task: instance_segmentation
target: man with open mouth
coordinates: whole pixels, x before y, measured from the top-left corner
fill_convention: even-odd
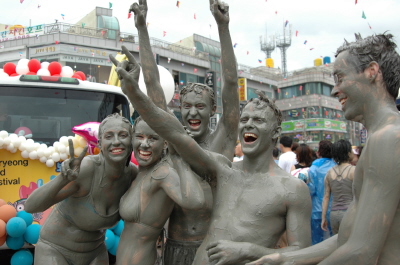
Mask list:
[[[210,8],[218,26],[221,48],[222,84],[223,115],[220,119],[215,131],[209,130],[209,121],[216,111],[216,100],[213,89],[203,84],[197,83],[188,83],[180,92],[180,98],[182,118],[184,124],[195,140],[203,149],[212,151],[223,155],[232,160],[237,137],[239,114],[239,99],[237,89],[237,75],[236,62],[229,30],[229,6],[220,1],[210,0]],[[191,265],[198,247],[206,235],[209,225],[212,207],[213,193],[209,183],[199,177],[207,205],[201,210],[182,209],[179,205],[175,205],[169,220],[168,233],[164,255],[164,265]],[[164,109],[166,108],[166,101],[160,84],[154,84],[158,78],[158,71],[155,65],[154,58],[151,48],[146,25],[140,26],[136,23],[139,35],[139,45],[141,62],[148,95],[156,105]],[[135,14],[135,19],[146,19],[147,5],[146,1],[139,1],[145,18],[140,18],[140,14]]]
[[[213,209],[207,234],[196,253],[193,264],[242,264],[271,253],[288,251],[306,247],[311,244],[310,225],[311,203],[307,186],[302,180],[293,177],[278,166],[273,159],[272,153],[281,131],[282,114],[270,100],[259,92],[259,99],[252,99],[245,107],[240,118],[239,127],[239,137],[243,147],[244,159],[233,166],[229,159],[219,154],[204,150],[186,131],[176,118],[159,108],[145,95],[139,89],[136,78],[138,69],[129,73],[119,66],[116,70],[124,80],[123,90],[127,95],[134,107],[153,130],[171,144],[182,158],[189,164],[195,173],[209,180],[213,189]],[[288,248],[274,249],[280,237],[287,230]],[[133,57],[132,65],[136,64]]]
[[[368,131],[368,138],[355,169],[353,184],[353,200],[346,212],[340,226],[338,234],[320,243],[308,248],[293,252],[266,256],[250,264],[305,264],[338,265],[369,264],[385,265],[400,264],[400,191],[400,164],[398,160],[400,153],[400,116],[395,103],[400,85],[400,56],[396,50],[396,45],[393,41],[393,35],[386,33],[367,37],[363,39],[360,34],[356,34],[356,41],[351,43],[346,41],[337,51],[334,66],[334,78],[335,84],[331,95],[337,97],[342,106],[346,119],[361,122]]]

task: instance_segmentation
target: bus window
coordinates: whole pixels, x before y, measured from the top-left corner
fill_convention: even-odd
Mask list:
[[[5,130],[10,133],[14,133],[18,129],[24,129],[23,135],[28,135],[25,137],[34,139],[36,142],[43,143],[49,146],[61,138],[59,137],[73,135],[71,129],[75,126],[86,122],[93,121],[101,122],[108,114],[117,113],[125,117],[129,117],[129,107],[127,99],[122,95],[112,93],[56,88],[20,87],[7,86],[0,89],[0,130]]]

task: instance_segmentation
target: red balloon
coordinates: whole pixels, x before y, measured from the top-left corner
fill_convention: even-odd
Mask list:
[[[130,161],[137,166],[138,166],[138,163],[136,159],[133,151],[132,150],[131,159]]]
[[[82,80],[82,79],[81,75],[80,75],[76,73],[73,75],[72,74],[72,78],[76,78],[77,79]]]
[[[60,63],[58,62],[52,62],[48,65],[48,69],[50,73],[51,74],[49,75],[60,74],[62,70],[62,67]]]
[[[30,72],[37,73],[38,70],[41,69],[41,64],[39,60],[35,59],[31,59],[28,63],[28,67]]]
[[[86,78],[85,74],[81,71],[77,71],[76,73],[75,71],[75,74],[79,74],[80,75],[82,79],[80,80],[86,80]]]
[[[14,73],[9,76],[19,76],[19,74],[18,73]]]
[[[55,41],[55,44],[59,44],[59,41]]]
[[[16,65],[13,63],[11,63],[9,62],[5,64],[3,68],[3,71],[9,75],[16,73]]]
[[[38,73],[34,72],[30,72],[26,73],[26,75],[36,75]]]

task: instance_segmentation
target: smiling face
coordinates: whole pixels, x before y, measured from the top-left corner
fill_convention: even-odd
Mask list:
[[[130,133],[130,125],[124,122],[119,119],[109,119],[104,125],[102,129],[102,134],[99,141],[103,155],[108,160],[116,162],[121,162],[125,163],[127,158],[131,154],[132,148],[132,139]]]
[[[142,120],[136,124],[135,128],[133,144],[135,155],[136,160],[137,160],[140,167],[147,167],[152,165],[158,162],[161,158],[163,149],[166,148],[166,143],[163,138],[162,138],[157,134]]]
[[[280,133],[280,128],[277,124],[277,119],[273,111],[270,107],[258,108],[257,109],[256,104],[250,103],[245,106],[245,107],[242,113],[239,124],[239,138],[242,145],[243,153],[247,156],[257,156],[270,148],[275,142]]]
[[[197,93],[194,91],[189,92],[184,95],[182,99],[181,108],[182,119],[185,126],[190,130],[194,137],[195,141],[203,140],[207,135],[209,122],[209,118],[213,115],[215,111],[215,107],[211,103],[211,99],[206,90],[202,90],[201,93]]]
[[[332,91],[332,96],[337,97],[342,106],[342,110],[346,119],[354,121],[360,121],[364,115],[364,110],[370,102],[367,98],[371,99],[371,92],[377,92],[375,91],[371,91],[371,86],[364,73],[358,73],[355,67],[349,60],[350,55],[346,50],[338,55],[334,65],[334,73],[335,85]]]

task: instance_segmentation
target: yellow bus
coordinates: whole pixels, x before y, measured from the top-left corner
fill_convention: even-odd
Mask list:
[[[27,197],[37,188],[48,182],[60,172],[60,165],[68,152],[68,148],[57,148],[62,141],[68,141],[68,137],[72,138],[75,134],[70,130],[75,126],[91,122],[101,122],[108,114],[117,113],[130,119],[129,101],[119,87],[79,80],[74,78],[39,76],[32,75],[21,75],[21,76],[2,78],[0,82],[0,196],[6,203],[15,207],[17,211],[22,211]],[[34,223],[43,224],[51,209],[33,215]]]

